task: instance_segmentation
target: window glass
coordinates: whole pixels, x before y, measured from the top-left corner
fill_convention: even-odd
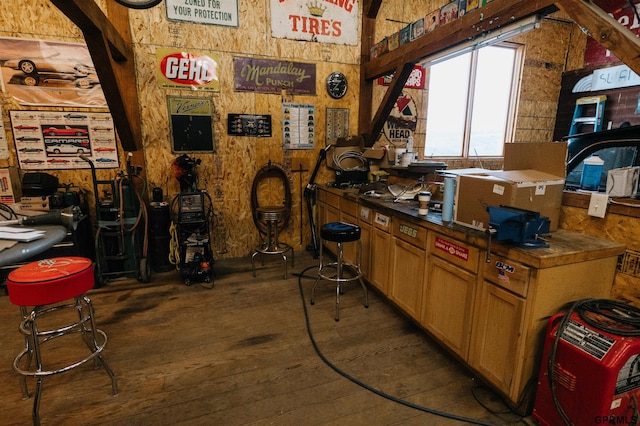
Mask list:
[[[455,58],[442,62],[431,67],[428,102],[427,115],[427,134],[425,146],[425,156],[459,156],[463,155],[464,125],[466,118],[466,108],[468,96],[468,85],[471,55],[465,54]]]
[[[448,157],[503,156],[503,144],[511,138],[510,124],[513,120],[515,106],[512,100],[516,80],[514,76],[519,69],[516,65],[519,45],[505,44],[484,47],[435,64],[430,67],[429,88],[426,121],[425,157]]]
[[[502,156],[506,133],[510,102],[515,53],[514,49],[497,47],[491,47],[478,50],[478,56],[471,124],[469,156]]]

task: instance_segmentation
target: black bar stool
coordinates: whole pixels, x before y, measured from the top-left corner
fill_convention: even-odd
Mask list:
[[[19,328],[25,339],[25,347],[16,357],[13,364],[14,371],[21,376],[21,385],[24,399],[29,398],[26,377],[36,378],[32,416],[34,425],[39,425],[39,407],[44,377],[62,373],[73,369],[93,360],[96,367],[103,367],[111,379],[112,391],[115,396],[118,392],[116,378],[106,362],[102,354],[107,342],[107,335],[95,326],[93,305],[85,293],[93,288],[95,280],[92,260],[80,257],[60,257],[28,263],[11,272],[6,280],[10,302],[20,307],[22,318]],[[87,353],[79,359],[53,361],[51,356],[47,357],[48,363],[43,362],[43,344],[53,345],[51,341],[77,332],[81,337],[78,341]],[[74,339],[65,339],[56,346],[67,345]]]
[[[361,239],[360,241],[361,229],[358,225],[342,222],[331,222],[321,226],[320,233],[319,256],[320,262],[318,272],[318,276],[312,288],[310,304],[314,305],[316,288],[321,279],[334,282],[336,283],[336,305],[335,320],[339,322],[339,306],[343,283],[354,281],[359,281],[364,291],[365,301],[364,306],[368,309],[368,291],[364,283],[360,266],[361,256]],[[335,262],[324,263],[323,252],[323,241],[329,241],[337,243],[337,258]],[[345,261],[343,254],[343,243],[357,242],[356,261],[356,265]],[[336,275],[329,275],[325,273],[325,268],[336,269]],[[351,272],[345,277],[345,271]]]

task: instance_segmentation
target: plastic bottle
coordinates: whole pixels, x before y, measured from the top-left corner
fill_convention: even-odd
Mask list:
[[[582,173],[580,184],[580,189],[591,191],[598,191],[600,184],[604,162],[598,155],[593,155],[585,160],[584,161],[584,167]]]
[[[456,178],[454,177],[446,177],[444,180],[443,203],[442,208],[442,222],[451,222],[453,218],[454,197]]]

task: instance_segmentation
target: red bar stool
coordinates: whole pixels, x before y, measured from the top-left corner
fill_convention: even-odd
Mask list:
[[[93,359],[96,368],[102,366],[111,379],[112,391],[115,396],[118,392],[116,378],[101,354],[107,343],[107,335],[95,326],[93,305],[85,293],[94,287],[94,269],[91,260],[80,257],[60,257],[33,262],[12,271],[6,281],[10,302],[20,307],[22,318],[19,328],[25,339],[25,347],[16,357],[13,364],[14,371],[21,376],[21,386],[24,399],[29,398],[26,377],[36,377],[36,385],[32,415],[34,425],[40,425],[38,412],[44,377],[69,371]],[[55,339],[70,335],[78,332],[90,352],[80,360],[69,361],[65,359],[62,366],[58,365],[48,356],[46,366],[43,360],[43,345]],[[75,308],[77,315],[65,315],[67,308]],[[66,343],[70,343],[70,339],[64,339]],[[58,341],[58,348],[63,342]],[[35,365],[31,365],[35,358]]]
[[[318,275],[312,288],[310,303],[313,306],[315,302],[315,291],[321,279],[336,283],[336,294],[335,321],[339,321],[339,313],[340,295],[342,292],[342,284],[354,281],[359,281],[364,292],[365,299],[364,304],[365,308],[368,308],[368,292],[366,287],[362,278],[363,274],[360,267],[361,255],[361,239],[360,241],[361,230],[359,226],[354,224],[342,222],[331,222],[321,226],[320,233],[321,240],[320,243]],[[329,241],[337,243],[337,257],[335,262],[331,262],[325,263],[323,256],[323,241]],[[344,259],[343,248],[343,243],[357,242],[356,264],[351,264]],[[329,275],[325,270],[328,269],[337,273],[334,275]]]

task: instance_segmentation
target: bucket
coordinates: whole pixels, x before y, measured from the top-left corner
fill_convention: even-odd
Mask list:
[[[580,189],[585,190],[594,191],[598,191],[599,189],[602,174],[604,162],[598,155],[593,155],[584,161],[584,167],[582,173],[580,185]]]

